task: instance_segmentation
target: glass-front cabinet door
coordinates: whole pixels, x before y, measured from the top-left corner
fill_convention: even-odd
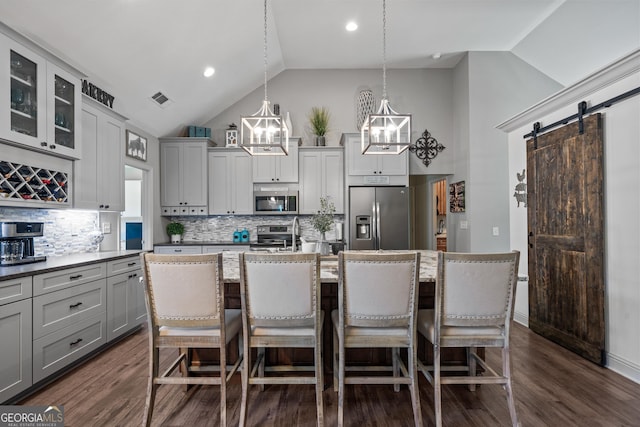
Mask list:
[[[0,138],[8,142],[26,146],[64,157],[79,158],[78,141],[80,129],[76,124],[80,109],[80,79],[55,65],[36,53],[7,37],[0,35],[0,102],[9,108],[0,107]]]

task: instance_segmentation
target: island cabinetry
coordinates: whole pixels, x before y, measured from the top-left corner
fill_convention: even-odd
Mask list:
[[[34,293],[33,302],[33,384],[40,381],[95,350],[106,343],[106,283],[105,279],[106,267],[105,263],[99,263],[52,272],[33,276]]]
[[[7,105],[0,110],[0,138],[18,145],[63,157],[77,159],[81,157],[80,142],[81,123],[80,125],[81,74],[33,44],[23,37],[1,25],[0,30],[11,35],[0,34],[0,99]]]
[[[243,150],[229,149],[215,149],[208,152],[209,183],[208,214],[213,215],[221,215],[240,214],[245,215],[253,213],[252,157]]]
[[[299,214],[314,214],[320,210],[320,197],[327,197],[335,204],[336,214],[344,214],[344,172],[343,149],[337,146],[337,148],[301,149],[299,153],[300,181],[300,199]]]
[[[0,340],[1,344],[0,349],[0,403],[21,392],[32,385],[32,302],[31,298],[32,286],[32,277],[24,277],[17,279],[0,281]]]
[[[208,146],[213,145],[212,140],[199,138],[161,138],[160,143],[160,177],[161,199],[161,214],[167,216],[190,215],[207,215],[208,210],[207,203],[208,192],[207,187],[208,182],[207,153]]]
[[[144,296],[144,287],[140,280],[142,276],[141,262],[138,255],[120,260],[108,261],[107,266],[107,305],[108,309],[107,318],[107,340],[110,341],[132,330],[146,320],[146,310]]]
[[[82,111],[82,126],[83,156],[81,160],[75,162],[74,191],[74,207],[81,209],[116,211],[124,211],[124,158],[125,118],[107,109],[90,98],[84,96]]]
[[[202,254],[202,246],[198,245],[173,245],[169,246],[154,246],[154,253],[159,254],[174,254],[178,255],[197,254]]]
[[[283,156],[279,155],[275,156],[253,156],[253,183],[294,183],[298,182],[298,148],[299,138],[290,138],[289,145],[288,156]]]
[[[349,185],[408,185],[408,151],[398,154],[391,155],[375,154],[362,154],[361,149],[361,142],[359,134],[348,134],[342,137],[346,147],[347,162],[346,163]]]

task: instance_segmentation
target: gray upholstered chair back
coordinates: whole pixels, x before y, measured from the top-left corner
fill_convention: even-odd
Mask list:
[[[223,314],[223,303],[221,295],[222,277],[222,254],[193,255],[167,255],[147,253],[143,255],[143,269],[152,326],[157,327],[169,326],[186,328],[193,327],[219,327],[221,323]]]
[[[442,326],[503,327],[508,323],[512,309],[514,292],[516,284],[519,253],[515,252],[498,254],[477,254],[449,253],[439,252],[438,277],[436,288],[436,301],[441,301],[440,306],[436,307],[436,323],[438,316]]]
[[[400,253],[359,253],[346,251],[341,253],[339,258],[340,284],[339,307],[344,307],[344,325],[360,327],[409,327],[413,320],[415,313],[419,265],[419,253],[414,252]]]

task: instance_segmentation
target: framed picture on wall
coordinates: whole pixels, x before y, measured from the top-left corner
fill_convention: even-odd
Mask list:
[[[147,157],[147,139],[129,130],[126,130],[126,155],[133,158],[143,161],[146,161]]]
[[[455,183],[450,184],[449,192],[450,204],[450,212],[454,213],[461,212],[465,212],[465,181],[460,181]]]

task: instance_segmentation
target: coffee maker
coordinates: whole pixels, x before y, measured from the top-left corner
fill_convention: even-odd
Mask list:
[[[0,222],[0,266],[24,264],[42,261],[46,261],[46,256],[34,256],[34,245],[33,238],[43,236],[43,230],[44,224],[40,222]]]

